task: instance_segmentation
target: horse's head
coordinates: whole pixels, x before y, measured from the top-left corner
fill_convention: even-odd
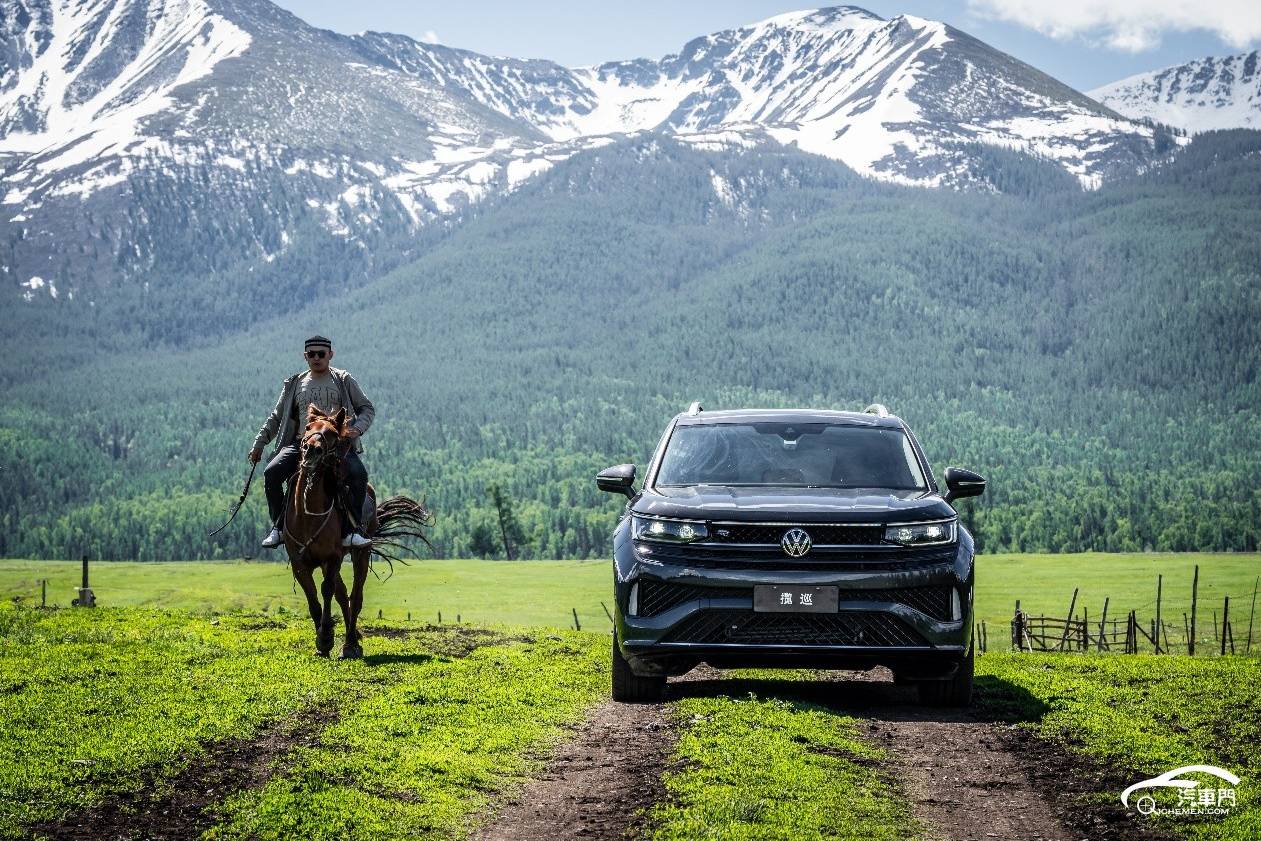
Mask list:
[[[339,409],[335,415],[329,415],[313,402],[308,408],[307,422],[301,442],[302,465],[307,468],[317,468],[329,460],[339,457],[338,444],[346,434],[346,412],[344,407]]]

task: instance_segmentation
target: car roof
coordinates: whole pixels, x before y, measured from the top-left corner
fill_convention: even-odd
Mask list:
[[[684,413],[676,416],[678,425],[705,425],[723,423],[785,422],[794,423],[834,423],[875,427],[903,428],[903,423],[898,417],[891,415],[882,417],[873,413],[808,409],[740,409],[719,411],[702,411],[695,414]]]

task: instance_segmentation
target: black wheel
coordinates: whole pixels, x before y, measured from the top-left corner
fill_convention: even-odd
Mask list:
[[[945,680],[931,680],[918,682],[918,695],[921,703],[934,706],[965,707],[969,705],[972,699],[974,672],[974,647],[970,646],[966,656],[961,662],[957,671],[953,677]]]
[[[667,679],[663,676],[655,676],[643,677],[635,675],[620,651],[618,639],[615,633],[612,639],[612,697],[614,701],[634,703],[647,703],[661,701]]]

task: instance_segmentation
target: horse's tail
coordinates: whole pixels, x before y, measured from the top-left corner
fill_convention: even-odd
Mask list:
[[[408,538],[417,539],[432,551],[433,546],[424,531],[433,525],[434,514],[427,508],[424,500],[418,501],[399,494],[383,501],[376,507],[375,526],[370,536],[373,542],[371,553],[372,557],[383,559],[389,566],[392,575],[394,561],[406,564],[394,551],[406,551],[415,554],[411,547],[401,541]]]

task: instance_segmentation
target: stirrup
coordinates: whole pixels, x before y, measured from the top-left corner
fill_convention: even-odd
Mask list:
[[[345,548],[359,548],[373,545],[372,541],[357,532],[352,531],[342,539],[342,546]]]

